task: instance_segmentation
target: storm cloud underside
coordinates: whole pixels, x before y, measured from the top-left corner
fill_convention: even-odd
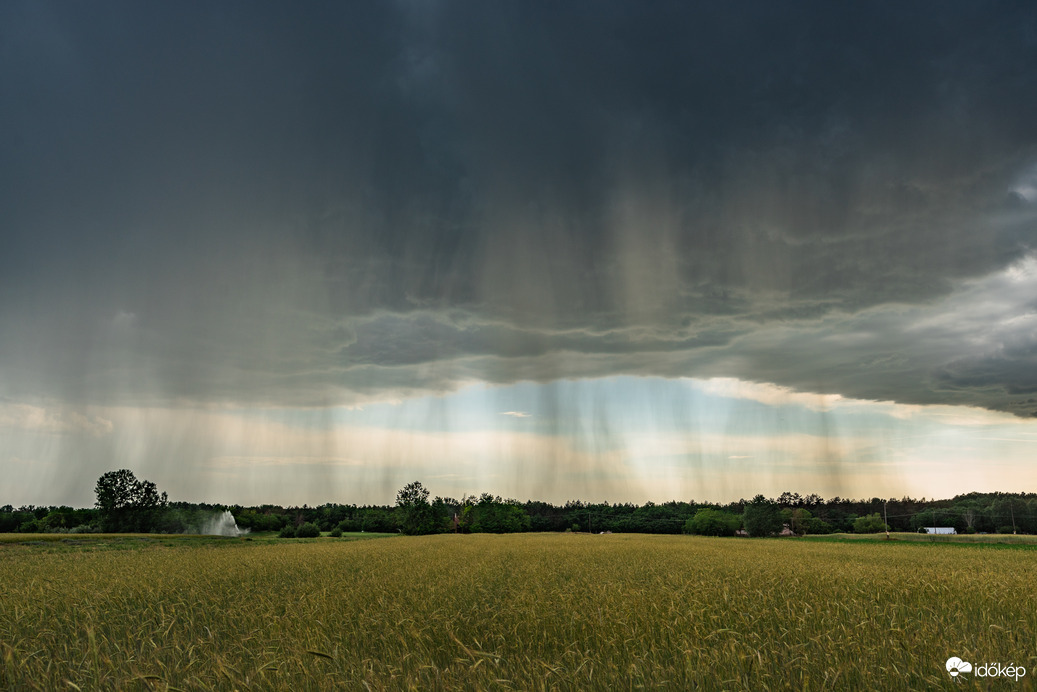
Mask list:
[[[464,385],[619,376],[726,377],[866,400],[974,406],[1032,417],[1037,408],[1037,85],[1037,10],[1029,3],[773,4],[432,2],[184,5],[180,4],[11,2],[0,8],[0,159],[0,395],[10,412],[17,406],[183,406],[334,407],[454,391]]]

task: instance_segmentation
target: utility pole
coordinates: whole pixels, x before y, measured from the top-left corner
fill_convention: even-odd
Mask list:
[[[1013,530],[1013,535],[1016,535],[1016,526],[1014,518],[1014,503],[1011,499],[1009,502],[1011,516],[1012,520]]]
[[[884,501],[884,506],[883,517],[885,526],[886,538],[887,541],[890,540],[887,510],[887,501]]]

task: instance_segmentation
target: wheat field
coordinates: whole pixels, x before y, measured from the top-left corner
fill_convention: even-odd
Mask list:
[[[679,536],[529,534],[508,536],[450,535],[351,542],[325,538],[304,542],[167,542],[114,550],[0,544],[0,690],[198,689],[373,690],[892,689],[960,688],[943,667],[949,656],[1024,666],[1029,674],[1018,681],[970,681],[1030,690],[1037,663],[1037,553],[1031,548],[933,544],[831,543],[796,540],[713,539]]]

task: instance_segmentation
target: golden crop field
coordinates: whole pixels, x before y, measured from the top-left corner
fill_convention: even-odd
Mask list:
[[[960,689],[943,667],[948,657],[1025,666],[1027,677],[1016,680],[968,680],[968,686],[1031,690],[1037,665],[1037,553],[1033,548],[912,543],[851,543],[626,535],[448,535],[349,542],[326,538],[303,542],[165,543],[123,550],[0,545],[0,690],[144,689],[425,690],[480,689],[556,690],[701,689]]]

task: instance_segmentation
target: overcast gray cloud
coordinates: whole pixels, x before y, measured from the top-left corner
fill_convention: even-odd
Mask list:
[[[0,391],[14,403],[49,398],[83,403],[232,402],[240,404],[323,405],[452,388],[465,381],[507,382],[616,374],[738,377],[816,391],[911,403],[964,403],[1030,415],[1037,410],[1037,369],[1032,252],[1037,238],[1037,14],[1029,3],[785,4],[396,2],[203,4],[6,2],[0,10],[0,210]]]

